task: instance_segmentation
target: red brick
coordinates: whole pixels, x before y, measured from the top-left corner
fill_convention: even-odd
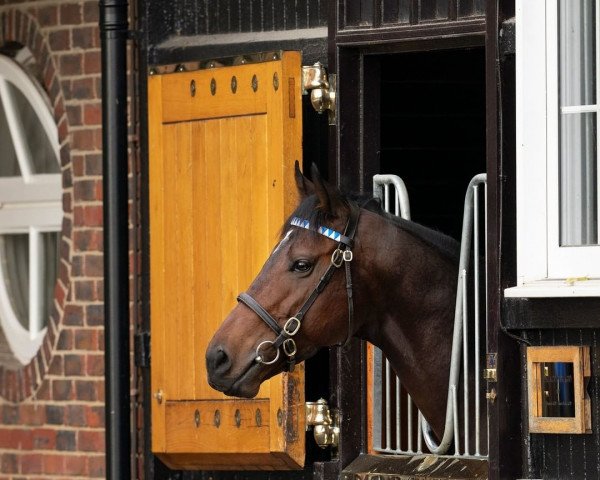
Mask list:
[[[78,476],[88,476],[88,460],[86,456],[82,455],[77,455],[75,456],[69,456],[65,458],[65,469],[64,473],[69,475]]]
[[[72,397],[72,392],[73,388],[71,380],[52,380],[52,398],[55,400],[70,400]]]
[[[72,132],[71,145],[74,150],[92,150],[99,149],[100,145],[96,143],[95,133],[93,129],[84,129],[82,130],[76,130]]]
[[[60,21],[61,25],[74,25],[82,23],[82,11],[80,3],[74,3],[72,4],[64,4],[60,6]]]
[[[79,126],[83,124],[82,119],[82,112],[81,105],[68,105],[66,108],[68,121],[71,126]]]
[[[75,382],[76,398],[79,400],[86,401],[90,401],[103,400],[103,397],[99,398],[97,394],[97,390],[96,382],[91,380],[78,380]]]
[[[74,186],[74,193],[75,197],[79,200],[85,200],[89,201],[100,200],[102,199],[102,182],[99,180],[82,180],[76,182]]]
[[[78,79],[73,79],[71,84],[71,88],[70,92],[73,99],[87,100],[90,99],[97,98],[95,95],[95,83],[94,79],[89,77]]]
[[[95,452],[105,452],[105,436],[104,431],[78,431],[78,448],[80,451]]]
[[[75,348],[79,350],[83,350],[92,351],[98,350],[98,334],[97,330],[93,329],[80,329],[75,331]]]
[[[74,451],[76,448],[76,440],[75,431],[67,430],[58,430],[56,437],[56,449],[60,451]]]
[[[84,113],[83,120],[86,125],[100,125],[102,122],[102,111],[100,103],[96,103],[92,104],[88,104],[84,105]]]
[[[60,56],[59,67],[61,75],[65,76],[74,75],[78,75],[82,73],[83,69],[83,57],[81,53],[68,53]]]
[[[91,428],[103,428],[105,424],[105,411],[104,407],[94,407],[86,406],[85,411],[86,425]]]
[[[45,6],[38,9],[37,15],[37,19],[42,26],[47,27],[53,26],[57,25],[58,21],[58,10],[57,6]]]
[[[96,74],[101,72],[101,65],[100,50],[94,51],[86,51],[84,54],[83,64],[84,66],[84,72],[87,74]]]
[[[104,376],[104,355],[88,355],[86,361],[86,374],[90,376]]]
[[[21,425],[36,426],[44,424],[46,420],[45,409],[43,406],[37,405],[27,404],[29,405],[19,405],[19,422]]]
[[[42,460],[43,464],[43,474],[63,474],[64,472],[65,456],[61,455],[44,455]]]
[[[32,430],[12,429],[0,428],[0,448],[20,450],[31,450],[33,447],[33,437]]]
[[[3,473],[18,473],[19,468],[18,465],[18,460],[16,454],[5,453],[0,456],[0,471]]]
[[[84,262],[84,274],[89,277],[99,278],[103,278],[104,272],[103,255],[86,255]]]
[[[75,207],[74,212],[74,220],[76,226],[101,227],[103,222],[103,210],[101,205],[93,206]]]
[[[89,1],[84,3],[83,9],[84,13],[84,21],[87,23],[98,23],[99,17],[99,9],[97,1]]]
[[[38,429],[33,431],[33,445],[35,449],[46,450],[54,450],[56,446],[56,430],[48,429]]]
[[[86,322],[88,326],[104,326],[104,310],[103,305],[93,305],[89,305],[85,307],[86,317]],[[101,342],[100,345],[104,345]],[[103,339],[103,335],[101,338]]]
[[[29,474],[37,474],[42,473],[42,456],[38,453],[34,454],[26,454],[22,455],[21,460],[21,473],[26,475]]]
[[[73,173],[75,177],[80,177],[84,175],[84,156],[82,155],[73,155],[71,164],[73,169]]]
[[[73,241],[77,250],[82,251],[88,252],[101,251],[103,246],[103,238],[101,230],[83,230],[74,232],[74,236]]]
[[[48,374],[52,375],[61,376],[64,374],[63,361],[63,360],[62,356],[58,355],[54,355],[51,361],[50,366],[48,370]]]
[[[90,408],[82,405],[67,405],[65,408],[65,425],[72,426],[84,426],[88,427],[91,426],[87,424],[86,419],[85,408]]]
[[[72,355],[65,355],[64,360],[64,368],[66,376],[80,376],[84,374],[84,369],[82,356],[76,355],[70,354]]]
[[[85,160],[85,171],[86,175],[90,176],[95,175],[102,175],[102,156],[98,154],[87,154]]]
[[[76,48],[90,49],[99,46],[99,31],[97,27],[88,26],[84,27],[74,28],[72,31],[72,35],[73,47]]]
[[[48,33],[48,39],[50,47],[53,51],[63,51],[71,49],[71,42],[70,33],[68,29],[63,29]]]
[[[55,425],[59,425],[63,424],[65,412],[64,407],[56,405],[46,405],[46,415],[48,424]]]
[[[73,335],[71,330],[65,330],[67,329],[61,331],[58,342],[57,347],[58,350],[69,350],[73,349]],[[66,308],[78,308],[70,305]]]
[[[20,423],[20,419],[19,410],[18,406],[14,405],[5,405],[0,406],[1,410],[1,415],[2,423],[6,425],[16,425]]]
[[[84,311],[82,306],[76,305],[66,305],[64,313],[64,320],[65,325],[76,326],[83,326]],[[72,339],[72,335],[71,331],[66,330],[61,333],[61,338],[63,334],[70,336],[69,341],[68,348],[62,348],[63,350],[67,350],[73,348]]]
[[[93,281],[85,280],[79,280],[74,282],[75,296],[75,300],[82,301],[95,301],[95,292],[94,285]]]
[[[104,478],[106,474],[105,467],[106,461],[104,457],[94,456],[93,457],[89,457],[88,462],[89,472],[89,476],[93,478]]]

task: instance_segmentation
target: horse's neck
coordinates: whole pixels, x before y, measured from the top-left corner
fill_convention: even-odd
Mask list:
[[[438,436],[443,434],[447,395],[455,296],[457,266],[433,247],[388,221],[374,218],[372,214],[365,214],[361,221],[365,227],[378,234],[372,236],[372,244],[364,245],[362,249],[367,261],[362,277],[367,276],[378,281],[371,280],[371,286],[381,285],[369,291],[370,297],[364,314],[368,321],[360,332],[361,336],[381,348],[415,402]],[[357,278],[355,282],[358,289],[361,280]],[[379,221],[380,225],[368,225]]]

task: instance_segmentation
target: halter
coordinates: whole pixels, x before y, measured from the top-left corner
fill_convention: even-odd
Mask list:
[[[352,249],[360,212],[359,207],[351,201],[349,217],[343,234],[327,227],[320,226],[316,231],[339,244],[332,254],[330,264],[314,289],[296,314],[288,319],[282,328],[277,322],[260,304],[247,293],[242,293],[237,297],[238,301],[243,303],[259,316],[269,328],[273,330],[277,336],[275,340],[264,340],[256,348],[256,362],[268,365],[275,363],[280,358],[280,346],[287,357],[286,371],[293,371],[297,349],[294,337],[300,329],[303,318],[330,280],[333,275],[341,266],[345,264],[347,296],[348,300],[348,330],[347,337],[343,345],[347,344],[351,339],[353,331],[353,313],[354,315],[352,284],[350,268],[350,263],[353,259]],[[276,355],[272,360],[266,361],[261,353],[264,346],[271,346],[277,351]],[[290,224],[296,227],[310,229],[308,220],[293,217]]]

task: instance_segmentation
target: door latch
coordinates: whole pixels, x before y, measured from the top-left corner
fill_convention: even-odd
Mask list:
[[[311,66],[302,66],[302,73],[303,93],[307,95],[310,91],[311,103],[314,109],[319,113],[328,112],[328,117],[329,125],[336,125],[336,75],[332,74],[328,75],[324,66],[319,61]]]
[[[483,372],[483,376],[486,381],[491,382],[497,382],[497,371],[496,367],[497,363],[497,353],[487,353],[486,356],[486,367]]]
[[[329,446],[336,448],[339,442],[339,411],[336,409],[330,409],[326,400],[321,398],[316,402],[306,402],[306,427],[307,431],[312,427],[315,440],[318,446],[324,449]]]

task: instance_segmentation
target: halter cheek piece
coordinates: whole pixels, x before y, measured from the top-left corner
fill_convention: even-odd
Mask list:
[[[337,248],[333,251],[330,264],[313,291],[296,314],[288,319],[282,328],[277,322],[262,306],[247,293],[241,293],[237,299],[248,307],[254,312],[274,331],[277,336],[275,340],[264,340],[256,348],[256,362],[266,365],[274,364],[280,358],[280,347],[287,358],[286,371],[293,371],[297,349],[296,344],[293,338],[300,330],[303,318],[318,296],[324,289],[333,275],[341,266],[345,264],[347,296],[348,300],[348,331],[344,346],[349,342],[353,333],[353,317],[354,313],[352,283],[350,264],[353,259],[352,249],[360,212],[359,206],[350,202],[350,213],[343,235],[329,228],[321,226],[316,231],[338,243]],[[306,220],[294,217],[291,222],[292,226],[309,229],[311,224]],[[262,350],[269,347],[275,348],[276,354],[272,360],[265,360]]]

